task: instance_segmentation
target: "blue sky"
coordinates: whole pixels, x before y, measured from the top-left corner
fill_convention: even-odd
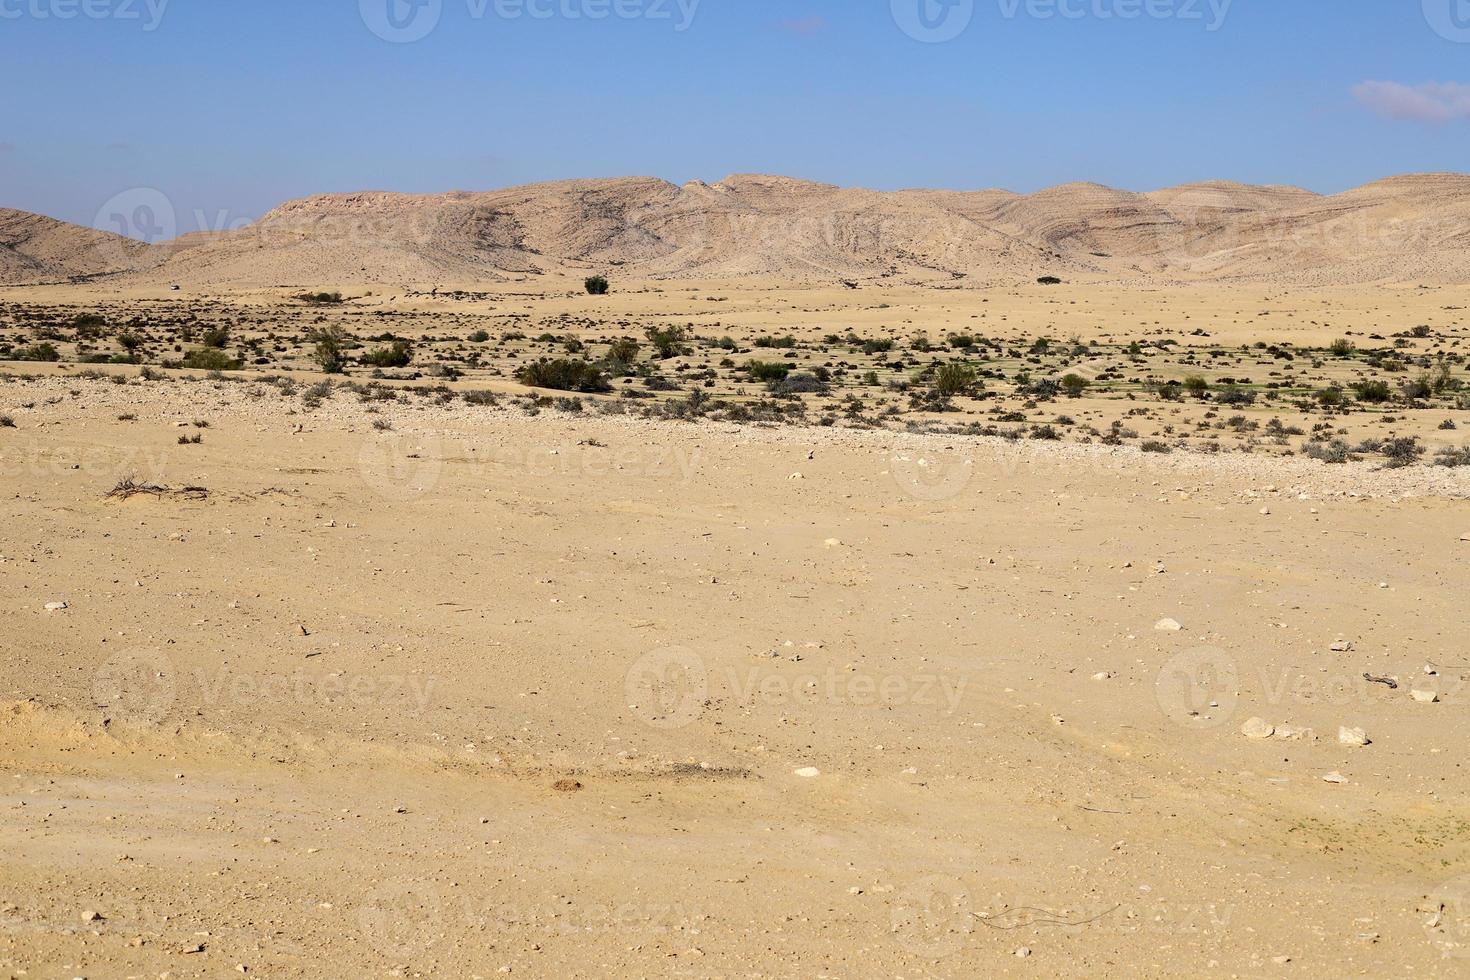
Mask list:
[[[1078,179],[1139,190],[1210,178],[1297,184],[1329,193],[1397,172],[1465,169],[1470,140],[1470,0],[719,0],[411,0],[390,23],[385,0],[0,0],[0,204],[89,224],[112,195],[152,187],[177,209],[179,230],[248,221],[282,200],[324,191],[483,189],[564,177],[648,174],[680,182],[742,172],[769,172],[882,189],[916,186],[1031,190]],[[921,2],[940,42],[915,40]],[[394,22],[421,39],[391,42]]]

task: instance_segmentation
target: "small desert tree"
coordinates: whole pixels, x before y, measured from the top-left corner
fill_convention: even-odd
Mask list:
[[[600,275],[594,275],[586,279],[584,283],[585,288],[588,294],[593,295],[604,295],[608,294],[610,287],[608,280],[604,277]]]
[[[307,333],[307,340],[315,345],[311,357],[324,373],[331,374],[344,373],[346,361],[344,350],[347,337],[345,330],[338,325],[310,329]]]
[[[674,326],[665,328],[655,327],[646,328],[645,335],[656,351],[660,359],[668,359],[686,353],[684,343],[688,338],[688,331],[683,327]]]

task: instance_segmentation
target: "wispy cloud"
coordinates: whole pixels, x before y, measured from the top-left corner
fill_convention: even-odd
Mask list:
[[[0,141],[0,153],[10,153],[17,149],[15,145],[11,143],[3,141]]]
[[[781,22],[781,27],[785,32],[801,35],[809,35],[818,33],[825,30],[828,26],[826,19],[820,16],[813,15],[801,18],[788,19]]]
[[[1377,81],[1366,81],[1354,87],[1353,96],[1361,104],[1375,113],[1393,119],[1438,124],[1442,124],[1461,119],[1470,119],[1470,85],[1452,82],[1433,82],[1412,86],[1395,82]]]

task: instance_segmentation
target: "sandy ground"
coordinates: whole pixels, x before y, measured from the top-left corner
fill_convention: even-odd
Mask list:
[[[1236,456],[1145,456],[1131,449],[523,413],[511,407],[388,405],[383,433],[356,400],[339,393],[310,415],[235,382],[133,384],[54,378],[0,385],[0,460],[9,519],[0,527],[0,702],[0,969],[24,977],[407,976],[967,977],[974,976],[1464,976],[1470,972],[1470,809],[1463,760],[1470,661],[1463,628],[1470,585],[1470,473]],[[169,490],[118,500],[104,494],[128,474]],[[1340,745],[1340,726],[1365,730],[1368,747]],[[1252,717],[1277,730],[1268,740],[1241,734]]]

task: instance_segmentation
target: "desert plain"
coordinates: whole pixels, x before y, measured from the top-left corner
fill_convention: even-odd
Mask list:
[[[8,517],[0,528],[0,969],[14,977],[419,976],[491,977],[1464,976],[1470,972],[1470,801],[1465,764],[1470,670],[1470,410],[1465,286],[1438,261],[1352,283],[1313,276],[1131,276],[1066,258],[977,278],[896,273],[665,275],[613,266],[385,282],[333,270],[189,279],[187,251],[158,270],[11,277],[0,293],[0,465]],[[607,275],[609,294],[589,295],[581,273]]]

